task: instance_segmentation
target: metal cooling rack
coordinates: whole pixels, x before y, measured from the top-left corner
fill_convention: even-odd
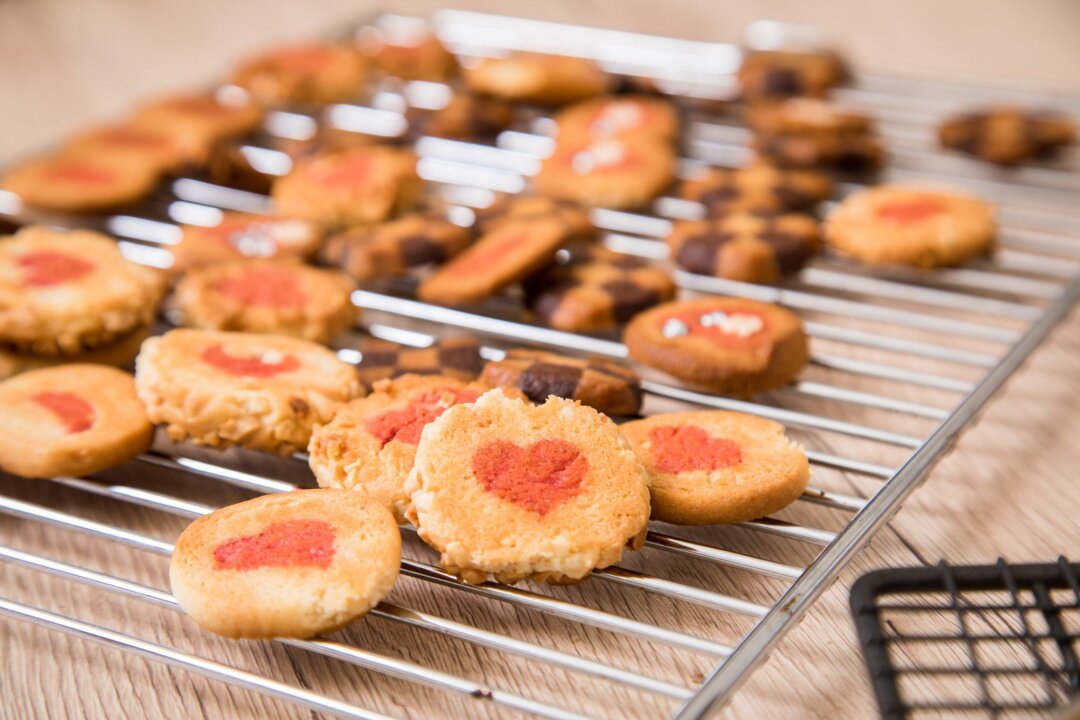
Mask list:
[[[1047,100],[1031,93],[879,77],[861,77],[837,96],[875,112],[893,154],[882,181],[928,181],[968,188],[1000,204],[1003,229],[999,253],[961,268],[926,272],[867,269],[834,257],[821,257],[783,287],[756,286],[679,272],[683,294],[720,293],[781,302],[801,315],[815,344],[811,365],[799,384],[748,402],[687,390],[643,368],[647,412],[703,407],[741,410],[782,421],[809,451],[815,484],[789,511],[734,527],[697,529],[653,524],[645,551],[576,588],[463,584],[431,564],[432,555],[407,532],[403,578],[388,601],[344,635],[385,619],[415,628],[421,643],[435,634],[526,661],[523,681],[507,689],[351,643],[321,639],[277,643],[465,698],[466,707],[511,709],[549,718],[597,716],[613,707],[596,687],[559,704],[532,690],[534,662],[565,671],[568,685],[584,677],[604,679],[625,708],[629,692],[643,714],[695,719],[728,697],[892,514],[992,395],[1080,298],[1079,156],[1074,152],[1051,164],[1003,172],[934,149],[932,127],[944,114],[987,99]],[[615,72],[652,76],[698,99],[729,95],[740,52],[729,46],[444,10],[433,23],[448,47],[464,55],[485,55],[513,48],[588,55]],[[625,347],[612,336],[583,336],[534,326],[505,297],[468,310],[437,307],[412,300],[410,280],[393,280],[356,291],[367,333],[406,344],[425,345],[447,330],[466,329],[484,337],[489,358],[522,343],[625,358]],[[262,212],[268,198],[187,176],[171,182],[149,201],[125,214],[74,218],[35,213],[0,191],[0,216],[14,224],[45,222],[97,228],[119,236],[124,254],[138,262],[165,267],[180,233],[175,223],[215,224],[222,208]],[[549,119],[538,117],[487,145],[410,136],[419,157],[419,172],[463,225],[498,192],[521,193],[549,145]],[[131,464],[139,479],[133,486],[101,478],[53,478],[58,491],[97,496],[189,519],[213,508],[159,491],[164,476],[179,473],[261,493],[291,491],[295,484],[244,469],[245,453],[211,454],[184,446],[159,447]],[[0,599],[1,613],[327,713],[356,719],[385,717],[354,704],[111,629],[8,599]],[[322,122],[341,129],[397,138],[407,131],[403,111],[409,106],[437,106],[447,89],[427,82],[376,87],[370,106],[339,104],[312,114],[276,111],[267,118],[266,133],[304,139]],[[592,216],[612,248],[645,256],[664,257],[662,238],[672,219],[700,214],[695,204],[665,196],[647,214],[597,210]],[[0,495],[0,513],[167,557],[172,543],[11,495]],[[689,103],[683,172],[705,163],[732,164],[745,160],[746,131],[707,105]],[[0,560],[176,611],[179,607],[167,592],[76,565],[0,545]],[[554,625],[550,636],[521,640],[509,620],[488,631],[479,619],[456,620],[452,605],[467,601],[469,609],[488,602]],[[397,604],[414,582],[446,588],[456,600],[435,614]],[[243,148],[253,164],[272,175],[289,171],[289,157],[253,142]],[[630,648],[599,660],[572,651],[575,636],[602,637],[605,648]],[[750,38],[766,46],[789,29],[768,22],[751,27]],[[1053,106],[1080,113],[1080,98],[1054,97]],[[347,341],[338,354],[354,362],[361,354]],[[264,462],[284,472],[300,465],[295,461]],[[840,184],[840,196],[861,186],[853,180]],[[416,22],[386,15],[378,23]]]

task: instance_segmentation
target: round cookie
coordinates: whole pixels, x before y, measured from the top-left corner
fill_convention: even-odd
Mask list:
[[[587,144],[593,140],[611,137],[648,140],[672,143],[677,141],[679,129],[679,119],[674,107],[670,103],[654,97],[642,95],[621,95],[592,99],[561,110],[554,117],[558,130],[558,143]]]
[[[650,477],[652,519],[686,526],[742,522],[774,514],[799,498],[809,481],[809,464],[806,454],[785,435],[783,426],[773,421],[737,412],[706,411],[658,415],[622,424],[620,429]]]
[[[939,140],[944,147],[959,150],[987,161],[1003,165],[1015,165],[1031,159],[1046,157],[1075,139],[1076,125],[1064,116],[1012,106],[998,106],[963,114],[947,119],[939,129]]]
[[[674,152],[668,143],[641,139],[633,140],[609,137],[582,144],[559,144],[552,155],[543,161],[540,171],[533,179],[536,189],[541,194],[590,206],[600,206],[617,209],[640,207],[658,195],[674,180],[676,161]]]
[[[746,117],[755,134],[754,146],[762,155],[781,165],[799,167],[834,167],[842,170],[861,171],[873,170],[881,165],[885,156],[884,146],[877,134],[871,117],[859,111],[823,101],[804,98],[798,98],[771,105],[750,109]]]
[[[280,47],[257,55],[241,62],[230,76],[230,82],[245,89],[260,103],[271,106],[292,103],[326,103],[343,102],[354,98],[367,76],[366,64],[361,54],[354,48],[343,45],[319,44]]]
[[[173,261],[170,272],[181,272],[189,268],[245,258],[308,257],[318,249],[323,235],[321,228],[311,221],[281,216],[265,216],[227,211],[216,226],[183,225],[180,242],[171,247]]]
[[[736,213],[713,219],[676,223],[666,240],[676,263],[690,272],[750,283],[776,283],[784,276],[798,272],[816,252],[819,245],[818,222],[809,215],[789,214],[763,217],[744,213]]]
[[[741,298],[712,297],[664,304],[636,316],[625,329],[624,340],[633,359],[674,376],[691,385],[715,392],[743,397],[778,388],[796,379],[809,358],[809,343],[799,318],[780,306]]]
[[[426,264],[443,262],[459,254],[471,243],[473,238],[470,230],[438,217],[422,214],[412,214],[376,225],[353,228],[331,236],[322,249],[321,256],[326,262],[339,266],[351,276],[361,281],[404,274],[409,269]]]
[[[99,156],[104,154],[113,158],[125,158],[133,162],[149,164],[163,172],[178,169],[185,161],[184,147],[177,137],[166,130],[132,124],[116,124],[97,128],[84,132],[69,140],[64,146],[64,153],[76,155]]]
[[[247,93],[237,90],[233,92],[219,92],[215,94],[195,94],[166,97],[140,106],[135,110],[132,120],[135,124],[171,134],[184,149],[185,156],[189,161],[199,164],[205,162],[212,148],[220,141],[254,131],[263,120],[263,111]]]
[[[613,422],[596,411],[569,400],[550,398],[541,406],[532,406],[493,389],[472,404],[453,406],[424,429],[405,489],[411,500],[406,514],[424,540],[441,553],[441,567],[473,584],[492,577],[507,584],[526,579],[560,583],[581,581],[596,569],[618,562],[625,548],[639,549],[645,537],[649,513],[648,485],[642,469]]]
[[[750,212],[756,214],[773,214],[791,211],[811,211],[820,202],[831,196],[834,185],[828,175],[817,171],[798,169],[783,169],[763,160],[742,168],[711,168],[705,173],[684,182],[680,189],[680,197],[702,203],[711,218],[735,212]]]
[[[742,99],[749,101],[765,101],[793,97],[824,97],[828,91],[845,80],[847,74],[842,59],[833,51],[755,50],[745,56],[737,73]]]
[[[139,159],[100,151],[61,152],[33,159],[16,166],[0,177],[0,187],[17,195],[25,203],[39,208],[63,212],[89,212],[107,210],[130,204],[148,195],[157,185],[161,172],[161,165],[143,158]]]
[[[72,364],[63,366],[33,370],[0,383],[0,470],[20,476],[34,478],[88,475],[124,462],[148,449],[153,438],[153,428],[136,393],[132,376],[118,369],[88,364]]]
[[[337,271],[309,267],[293,260],[240,260],[194,269],[187,272],[177,285],[173,300],[183,315],[185,326],[207,329],[286,335],[326,344],[354,325],[359,312],[350,300],[355,286],[351,279]]]
[[[180,536],[174,548],[169,570],[171,589],[181,607],[198,625],[211,632],[233,638],[267,639],[276,637],[307,638],[333,631],[364,615],[391,591],[400,569],[401,550],[400,533],[390,514],[363,493],[329,489],[312,489],[262,496],[217,510],[194,521]]]
[[[504,196],[488,207],[475,210],[474,229],[480,233],[486,233],[505,223],[529,219],[538,219],[552,217],[560,221],[566,227],[567,241],[583,241],[595,239],[596,230],[591,221],[587,210],[574,202],[535,195]]]
[[[142,343],[150,334],[150,326],[140,326],[108,344],[70,356],[52,355],[36,355],[0,349],[0,381],[31,370],[69,364],[90,364],[124,368],[130,367],[138,354]]]
[[[972,196],[923,188],[899,186],[879,186],[858,192],[846,198],[830,216],[825,225],[825,239],[832,248],[859,261],[875,265],[907,265],[926,268],[957,265],[975,256],[991,252],[996,236],[995,210],[992,206]]]
[[[136,387],[152,422],[162,424],[173,441],[189,440],[198,445],[222,448],[237,445],[287,456],[307,446],[314,425],[329,421],[340,404],[364,394],[354,368],[340,360],[332,350],[308,341],[281,336],[180,329],[146,340],[136,362]]]
[[[466,84],[474,92],[518,102],[528,102],[549,105],[559,105],[599,95],[609,90],[612,84],[611,77],[590,60],[574,57],[521,52],[499,58],[485,58],[474,66],[464,68],[463,73]]]
[[[435,35],[429,32],[392,32],[379,28],[374,28],[360,39],[360,49],[385,74],[404,80],[420,80],[434,82],[446,82],[457,70],[457,59],[442,44]]]
[[[149,325],[155,316],[158,303],[164,291],[164,278],[157,271],[131,263],[123,258],[115,242],[106,236],[88,231],[61,231],[41,226],[30,226],[0,241],[0,343],[16,351],[44,355],[72,355],[111,343],[138,327]]]
[[[289,174],[274,183],[272,194],[277,210],[283,214],[312,220],[330,226],[350,226],[382,221],[394,213],[409,208],[416,202],[422,187],[416,172],[416,158],[411,152],[387,147],[371,146],[354,148],[339,152],[323,153],[297,163]]]
[[[406,375],[396,379],[376,382],[373,394],[350,402],[339,408],[330,422],[315,429],[309,444],[309,464],[320,486],[350,489],[359,488],[393,512],[399,523],[406,523],[404,514],[408,499],[404,492],[404,483],[413,465],[417,445],[424,427],[454,404],[472,402],[492,387],[482,382],[466,382],[447,376]]]

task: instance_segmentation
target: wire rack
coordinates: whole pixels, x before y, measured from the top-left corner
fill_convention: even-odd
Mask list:
[[[643,368],[646,413],[704,407],[745,411],[778,420],[806,447],[813,466],[813,487],[784,513],[730,527],[696,529],[652,524],[645,550],[577,587],[466,585],[432,565],[433,555],[407,531],[401,582],[370,618],[329,639],[275,641],[303,654],[324,656],[338,674],[349,664],[392,679],[341,684],[375,707],[395,709],[424,686],[458,696],[446,714],[502,714],[506,709],[556,719],[631,714],[695,719],[730,696],[914,488],[991,396],[1080,298],[1080,173],[1076,152],[1045,165],[1002,172],[934,149],[933,126],[944,114],[987,99],[1047,100],[1033,93],[862,75],[837,96],[875,112],[893,155],[882,181],[925,181],[968,188],[1000,204],[1001,242],[995,257],[936,272],[874,271],[825,255],[780,287],[764,287],[677,272],[683,294],[718,293],[780,302],[802,315],[815,349],[802,382],[748,402],[687,390]],[[168,557],[179,523],[214,509],[196,500],[208,485],[265,493],[289,491],[309,481],[301,460],[274,460],[239,451],[214,453],[161,443],[129,465],[94,478],[54,478],[51,484],[1,483],[0,512],[21,521],[1,527],[0,560],[172,611],[179,609],[167,591],[95,570],[105,542]],[[444,10],[432,22],[447,46],[464,55],[486,55],[510,48],[591,55],[610,70],[676,83],[687,97],[721,98],[730,93],[740,51],[730,46]],[[368,334],[410,345],[424,346],[446,331],[468,330],[483,338],[485,355],[497,358],[506,346],[525,344],[624,358],[627,350],[614,336],[585,336],[539,327],[524,321],[515,301],[502,297],[468,310],[437,307],[412,300],[413,280],[377,282],[354,293]],[[549,120],[538,115],[486,145],[407,135],[419,156],[418,171],[462,223],[499,193],[522,192],[550,145]],[[192,176],[172,180],[147,202],[123,214],[64,218],[35,212],[0,192],[0,216],[14,225],[40,221],[102,229],[120,238],[123,253],[136,262],[165,267],[180,223],[214,224],[223,208],[263,212],[269,199]],[[2,614],[116,648],[329,714],[355,718],[385,717],[326,691],[274,679],[274,670],[250,671],[50,610],[2,598]],[[321,124],[393,139],[407,134],[406,108],[437,105],[447,88],[429,83],[390,83],[373,89],[372,102],[269,114],[264,135],[304,139]],[[670,221],[702,212],[695,204],[664,196],[646,214],[597,209],[592,216],[609,247],[661,259]],[[746,159],[746,131],[708,102],[688,101],[683,173],[703,164],[738,164]],[[64,561],[17,549],[23,522],[93,538],[85,544],[56,543]],[[289,171],[290,158],[253,139],[241,149],[254,165],[271,176]],[[153,535],[92,517],[134,506],[152,511]],[[407,627],[412,639],[404,646],[380,643],[379,625],[387,620]],[[791,29],[757,22],[748,37],[766,45]],[[1080,113],[1080,98],[1054,97],[1054,106]],[[338,351],[345,361],[361,359],[352,337]],[[852,179],[840,184],[838,197],[861,187]],[[448,647],[453,663],[438,663],[435,650]],[[385,15],[377,23],[416,22]],[[490,666],[509,670],[490,682]]]
[[[881,713],[886,720],[900,720],[911,717],[963,717],[968,718],[1045,717],[1080,693],[1080,565],[1061,558],[1056,563],[1011,565],[1000,560],[996,565],[952,567],[944,562],[935,567],[900,568],[875,571],[860,578],[852,587],[851,607]]]

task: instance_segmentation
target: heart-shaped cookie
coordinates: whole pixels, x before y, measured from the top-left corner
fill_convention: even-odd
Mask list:
[[[589,466],[588,461],[572,443],[559,439],[544,439],[523,447],[510,442],[498,441],[482,445],[472,457],[472,471],[487,490],[499,498],[542,516],[581,492],[581,486]]]
[[[335,554],[334,542],[335,530],[329,523],[319,520],[290,520],[271,524],[257,534],[236,538],[220,545],[214,550],[215,568],[221,570],[250,570],[268,567],[285,567],[308,566],[323,568],[329,567]]]

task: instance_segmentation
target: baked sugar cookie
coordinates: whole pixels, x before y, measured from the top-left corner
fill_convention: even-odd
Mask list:
[[[742,522],[769,515],[782,509],[797,499],[805,489],[809,478],[809,464],[804,452],[786,437],[783,426],[770,420],[735,412],[707,411],[658,415],[622,424],[620,428],[649,475],[653,519],[677,524],[698,525]]]
[[[136,362],[136,386],[152,422],[163,425],[173,441],[189,440],[196,444],[223,448],[235,445],[287,455],[307,447],[313,425],[328,422],[339,405],[364,393],[353,368],[324,346],[290,337],[187,329],[180,329],[146,340]]]
[[[626,328],[624,339],[632,358],[676,377],[691,385],[719,393],[746,396],[778,388],[796,379],[809,358],[808,340],[798,316],[779,306],[740,298],[712,297],[703,299],[668,303],[639,314]]]
[[[611,77],[590,60],[565,56],[547,55],[522,52],[499,58],[485,58],[474,66],[464,68],[464,78],[468,87],[474,92],[514,101],[553,105],[559,105],[599,95],[609,90],[612,84]]]
[[[593,140],[612,137],[648,140],[671,143],[677,140],[679,125],[678,115],[671,104],[658,98],[641,95],[621,95],[592,99],[561,110],[554,117],[558,130],[558,143],[587,143]]]
[[[178,538],[170,564],[170,585],[179,604],[194,621],[208,631],[232,638],[307,638],[336,630],[371,611],[390,591],[400,570],[400,533],[389,512],[362,493],[328,489],[312,489],[262,496],[218,510],[194,521]]]
[[[216,226],[183,225],[180,242],[172,246],[173,262],[169,271],[181,272],[189,268],[245,258],[308,257],[317,250],[323,235],[321,228],[311,221],[283,216],[266,216],[227,212]]]
[[[199,93],[167,97],[142,105],[135,110],[133,117],[134,124],[169,133],[183,146],[187,160],[201,164],[205,161],[214,145],[220,141],[249,133],[256,129],[262,121],[264,111],[245,93],[239,91],[232,93],[220,92],[216,94]]]
[[[118,124],[96,128],[82,133],[67,141],[64,146],[65,153],[75,155],[81,154],[90,157],[108,156],[115,159],[123,158],[134,163],[146,163],[162,172],[176,170],[186,161],[183,143],[173,134],[166,130],[132,124]]]
[[[736,212],[746,212],[763,215],[795,211],[810,211],[832,194],[833,184],[828,175],[817,171],[801,169],[784,169],[767,162],[759,161],[742,168],[711,168],[706,172],[683,183],[679,192],[683,198],[702,203],[709,216],[716,217]]]
[[[357,373],[365,387],[370,388],[378,381],[406,375],[441,375],[465,381],[475,380],[483,369],[484,361],[481,356],[479,343],[471,337],[452,337],[443,339],[428,347],[419,348],[407,347],[380,340],[366,340],[360,343],[361,360],[357,367]]]
[[[459,254],[472,242],[472,234],[468,229],[438,217],[421,214],[413,214],[371,226],[353,228],[334,235],[327,242],[321,253],[324,260],[340,267],[357,280],[363,280],[400,275],[412,268],[427,264],[444,262]]]
[[[626,548],[637,549],[643,544],[649,513],[648,483],[642,469],[613,422],[596,411],[569,400],[551,398],[538,407],[505,396],[501,390],[492,390],[472,404],[453,406],[425,428],[416,451],[415,463],[405,487],[410,499],[407,516],[417,527],[421,538],[441,553],[440,565],[468,582],[477,583],[492,577],[507,584],[526,579],[561,583],[581,581],[594,570],[617,562]]]
[[[343,45],[319,44],[280,47],[270,50],[245,60],[238,65],[230,77],[230,82],[245,89],[260,103],[271,106],[292,103],[323,103],[344,102],[356,96],[367,75],[366,63],[357,49]]]
[[[676,161],[674,152],[667,142],[609,137],[582,144],[567,143],[558,145],[552,155],[543,161],[540,172],[534,177],[535,188],[541,194],[590,206],[600,206],[618,209],[640,207],[659,194],[673,181]]]
[[[70,356],[54,355],[37,355],[0,349],[0,381],[31,370],[69,364],[91,364],[122,368],[129,368],[133,363],[140,349],[142,343],[150,334],[150,326],[141,326],[127,333],[108,344]]]
[[[17,195],[26,204],[44,209],[65,212],[90,212],[112,209],[133,203],[147,196],[157,185],[162,170],[157,163],[146,160],[114,155],[104,152],[61,152],[33,159],[16,166],[0,178],[0,187]]]
[[[153,428],[136,393],[132,376],[123,371],[98,365],[72,364],[65,366],[33,370],[0,383],[0,470],[25,477],[38,478],[69,475],[78,476],[94,473],[126,461],[149,448],[153,435]]]
[[[908,265],[927,268],[960,264],[975,256],[989,253],[994,245],[996,233],[995,210],[992,206],[972,196],[924,188],[897,186],[878,186],[854,194],[845,199],[829,218],[825,226],[825,238],[832,248],[859,261],[875,265]]]

